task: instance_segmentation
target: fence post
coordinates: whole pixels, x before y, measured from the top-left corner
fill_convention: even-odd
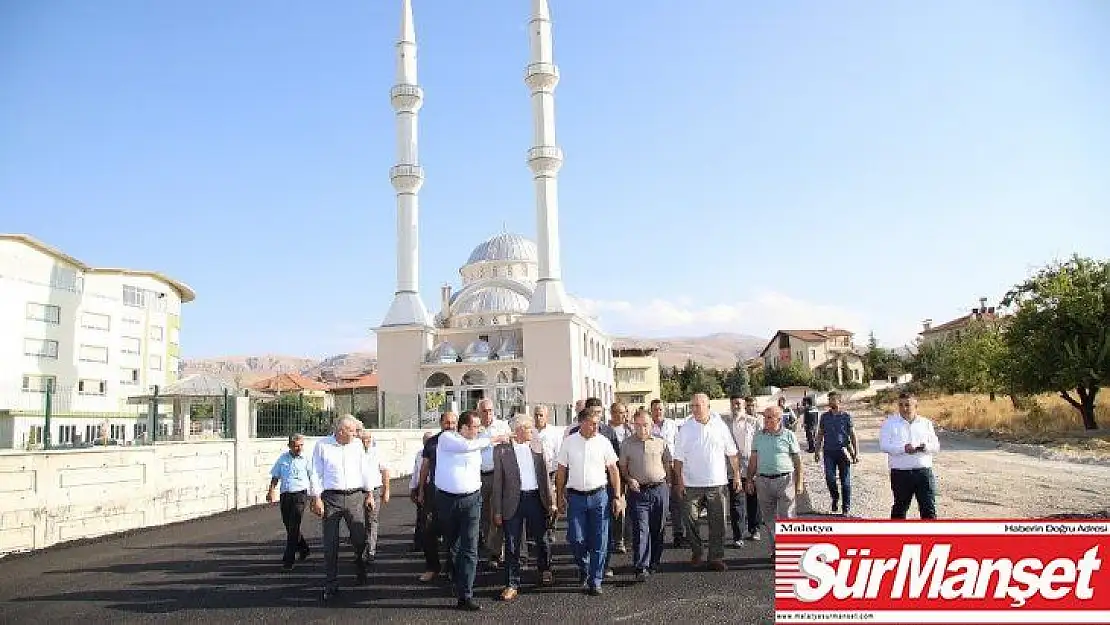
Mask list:
[[[223,438],[226,439],[230,437],[231,429],[231,417],[229,395],[229,391],[226,387],[223,391],[223,429]]]
[[[159,386],[154,384],[152,396],[150,402],[149,413],[150,427],[149,425],[150,436],[150,440],[152,444],[158,440],[158,404]]]
[[[53,385],[48,382],[44,398],[44,419],[43,442],[44,450],[50,450],[52,444],[51,427],[52,405]]]

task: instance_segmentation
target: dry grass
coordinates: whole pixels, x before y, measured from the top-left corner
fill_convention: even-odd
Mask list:
[[[1057,395],[1046,394],[1036,397],[1030,410],[1016,410],[1007,396],[1000,396],[992,403],[986,395],[959,394],[921,397],[919,401],[919,413],[928,417],[943,428],[1015,442],[1046,444],[1065,450],[1091,451],[1110,455],[1110,391],[1102,391],[1096,403],[1096,418],[1101,430],[1085,432],[1078,411]],[[892,404],[882,408],[893,413],[896,407]]]

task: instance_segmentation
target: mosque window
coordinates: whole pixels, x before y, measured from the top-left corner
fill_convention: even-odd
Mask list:
[[[480,326],[485,325],[484,320],[481,316],[477,320],[477,325]]]
[[[511,266],[510,266],[506,268],[506,276],[509,277],[513,277],[513,270]]]

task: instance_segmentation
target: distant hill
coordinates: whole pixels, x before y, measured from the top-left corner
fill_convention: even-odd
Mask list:
[[[281,373],[299,373],[315,379],[335,379],[342,376],[353,376],[373,370],[377,366],[375,353],[356,352],[336,355],[320,360],[302,357],[277,355],[233,356],[184,360],[184,375],[204,372],[231,381],[245,384]],[[663,366],[681,366],[689,359],[709,367],[719,368],[730,367],[740,358],[755,357],[768,339],[743,334],[720,333],[699,337],[672,337],[660,338],[620,337],[613,339],[616,347],[640,347],[653,346],[659,349],[658,355]]]

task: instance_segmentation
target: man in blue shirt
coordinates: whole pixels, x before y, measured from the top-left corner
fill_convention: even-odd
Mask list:
[[[311,469],[310,460],[302,453],[305,440],[302,434],[294,434],[289,437],[288,443],[289,451],[283,453],[276,462],[271,471],[271,482],[266,498],[267,503],[272,503],[278,498],[283,523],[287,531],[287,538],[283,561],[283,571],[293,569],[295,554],[302,561],[308,557],[310,551],[300,529],[308,499],[309,477]],[[280,497],[276,496],[280,486]]]
[[[824,469],[826,482],[831,498],[831,511],[837,513],[842,493],[844,515],[850,514],[851,502],[851,476],[850,465],[858,461],[858,443],[850,414],[840,409],[840,394],[834,391],[828,395],[829,410],[820,416],[814,457],[819,463],[824,453]],[[837,481],[838,475],[840,484],[839,491]]]

